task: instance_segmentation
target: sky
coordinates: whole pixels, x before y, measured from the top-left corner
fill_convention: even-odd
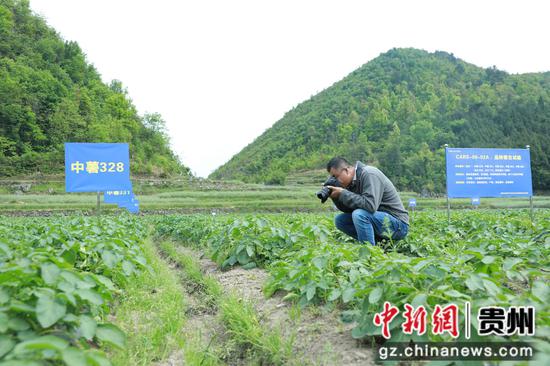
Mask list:
[[[542,0],[502,1],[482,0],[440,1],[370,1],[278,0],[274,1],[208,0],[185,1],[167,0],[30,0],[31,9],[42,17],[66,40],[76,41],[107,83],[114,79],[122,81],[140,114],[159,112],[166,122],[173,150],[196,175],[205,177],[264,132],[292,108],[341,79],[362,65],[393,48],[412,47],[431,51],[446,51],[467,62],[483,67],[494,66],[510,73],[550,71],[550,50],[548,46],[550,3]]]

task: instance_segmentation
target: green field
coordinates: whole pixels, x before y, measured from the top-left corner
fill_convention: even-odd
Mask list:
[[[349,364],[373,364],[375,345],[384,341],[373,319],[386,300],[401,309],[405,304],[422,305],[431,314],[437,305],[458,304],[460,311],[460,330],[465,328],[463,303],[471,302],[473,315],[483,306],[533,306],[536,310],[536,335],[527,337],[512,336],[509,341],[529,341],[537,351],[536,360],[542,364],[550,355],[550,196],[534,197],[534,218],[531,222],[528,199],[482,199],[480,207],[474,209],[467,198],[452,200],[451,223],[447,221],[445,197],[424,197],[412,192],[401,192],[403,202],[416,197],[418,207],[411,215],[412,223],[406,240],[384,242],[378,247],[360,245],[336,230],[332,221],[336,213],[330,202],[323,205],[315,196],[318,177],[300,176],[285,187],[202,180],[135,180],[134,190],[140,202],[140,215],[132,216],[112,205],[101,204],[101,215],[96,216],[96,194],[67,194],[59,178],[30,181],[2,181],[0,192],[0,321],[0,365],[139,365],[181,363],[193,365],[271,364],[278,365],[329,365],[351,354]],[[405,335],[394,328],[392,341],[452,341],[448,334]],[[502,341],[498,336],[482,337],[476,335],[470,341]],[[259,292],[242,293],[247,287],[257,287]],[[276,327],[270,317],[273,312],[279,314]],[[322,328],[327,333],[326,339],[316,338]],[[314,353],[303,351],[317,346]]]
[[[294,180],[292,185],[275,186],[203,180],[134,180],[134,191],[140,203],[140,210],[145,213],[173,212],[190,213],[218,211],[231,212],[283,212],[288,211],[297,212],[329,212],[334,210],[330,201],[322,205],[315,195],[321,186],[313,183],[313,178],[300,180]],[[64,183],[57,178],[37,181],[5,180],[0,183],[0,212],[6,214],[33,211],[39,212],[95,211],[97,204],[97,194],[89,193],[64,193]],[[413,192],[401,192],[402,201],[407,204],[409,198],[417,198],[417,210],[432,209],[446,209],[447,203],[445,197],[429,198]],[[528,199],[522,198],[514,199],[482,198],[480,208],[527,208],[530,204]],[[550,196],[535,196],[533,202],[534,208],[550,208]],[[469,199],[451,199],[451,209],[473,208]],[[116,206],[101,203],[101,207],[106,212],[117,211]],[[22,184],[30,185],[28,192],[17,191]]]
[[[528,337],[511,336],[507,341],[529,341],[538,352],[536,358],[542,365],[550,356],[550,286],[550,209],[537,209],[537,221],[532,225],[527,210],[478,209],[456,211],[449,226],[444,210],[417,211],[408,237],[404,241],[383,243],[380,247],[360,245],[336,230],[333,224],[333,213],[251,213],[168,215],[83,217],[78,214],[45,218],[0,217],[0,362],[7,365],[38,365],[55,364],[78,365],[143,365],[175,358],[190,365],[213,364],[327,364],[297,351],[301,345],[294,337],[297,325],[273,328],[265,320],[265,314],[253,306],[260,298],[251,303],[228,290],[208,273],[190,253],[196,252],[214,261],[220,278],[238,268],[264,272],[263,296],[290,304],[288,315],[293,319],[305,310],[315,314],[320,327],[327,311],[339,313],[341,326],[351,325],[350,331],[338,333],[342,339],[358,339],[357,352],[373,352],[373,344],[381,342],[380,328],[373,325],[373,317],[387,300],[402,310],[405,303],[424,306],[431,314],[437,305],[458,304],[460,309],[460,329],[464,329],[463,304],[470,301],[474,315],[481,306],[534,306],[536,310],[536,335]],[[392,340],[441,341],[452,340],[448,334],[405,335],[394,328]],[[226,335],[220,338],[209,338],[204,328],[212,327]],[[501,341],[497,336],[481,337],[474,335],[471,341]],[[193,323],[204,317],[201,327],[185,325]],[[342,352],[336,342],[332,353]]]

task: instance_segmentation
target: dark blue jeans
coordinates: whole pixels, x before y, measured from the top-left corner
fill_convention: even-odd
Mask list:
[[[388,239],[390,234],[393,240],[399,240],[404,238],[408,232],[408,225],[400,220],[385,212],[378,211],[371,213],[363,209],[356,209],[351,213],[344,213],[340,214],[335,217],[335,224],[338,229],[354,238],[362,243],[369,241],[372,245],[376,245],[375,238],[384,238]],[[385,219],[387,223],[385,225]]]

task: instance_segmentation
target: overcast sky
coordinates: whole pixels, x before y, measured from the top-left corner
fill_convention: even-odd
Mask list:
[[[550,2],[526,0],[519,1],[410,1],[319,1],[284,0],[268,1],[220,1],[198,0],[194,1],[84,0],[30,0],[31,8],[46,19],[65,39],[77,41],[106,83],[115,78],[122,81],[139,112],[159,112],[166,121],[173,148],[184,163],[200,176],[206,176],[252,141],[293,107],[336,82],[363,64],[394,47],[413,47],[431,51],[440,50],[449,52],[466,61],[484,67],[494,66],[511,73],[550,71],[549,23]]]

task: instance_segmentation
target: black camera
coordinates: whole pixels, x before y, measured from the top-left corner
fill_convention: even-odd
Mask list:
[[[331,191],[327,186],[340,187],[342,187],[340,183],[335,177],[331,176],[325,181],[322,188],[318,193],[317,191],[316,195],[321,201],[321,203],[324,203],[329,198]]]

